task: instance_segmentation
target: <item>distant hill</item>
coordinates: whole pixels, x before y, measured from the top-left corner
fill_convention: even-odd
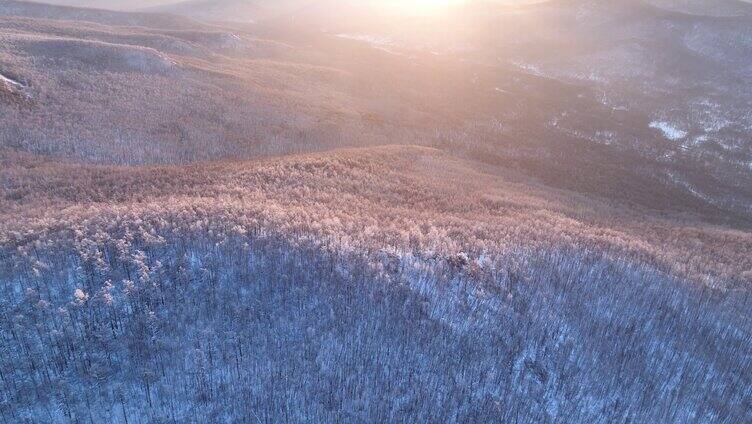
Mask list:
[[[127,13],[9,1],[0,3],[1,75],[22,85],[0,84],[4,124],[0,130],[0,144],[25,151],[105,164],[185,163],[212,159],[243,158],[353,146],[359,147],[394,143],[436,146],[458,155],[523,170],[559,187],[618,197],[659,208],[701,210],[726,220],[750,213],[752,148],[745,138],[751,123],[749,87],[740,82],[749,70],[745,18],[693,17],[642,6],[604,7],[595,3],[575,15],[560,2],[527,6],[512,13],[505,7],[496,12],[458,16],[476,24],[477,33],[443,32],[454,43],[447,51],[410,43],[394,34],[358,32],[354,21],[351,33],[325,32],[274,20],[258,25],[204,23],[171,14]],[[532,32],[538,22],[550,20],[545,31]],[[435,30],[425,25],[425,36]]]
[[[154,7],[164,4],[174,3],[176,0],[46,0],[39,3],[45,3],[66,6],[85,8],[92,8],[129,11],[150,7]]]
[[[26,18],[94,22],[106,25],[131,26],[141,26],[168,29],[178,29],[195,28],[198,24],[183,17],[155,14],[127,12],[129,13],[100,9],[94,9],[25,1],[6,0],[0,3],[0,16],[28,17]]]
[[[647,3],[669,10],[690,14],[720,17],[745,16],[752,16],[752,6],[749,1],[741,0],[642,0]]]
[[[296,11],[311,3],[306,0],[282,0],[276,1],[254,0],[186,0],[169,4],[161,5],[145,9],[149,11],[165,12],[188,16],[194,18],[212,21],[255,22],[287,15]],[[327,8],[326,3],[317,4],[317,8]]]

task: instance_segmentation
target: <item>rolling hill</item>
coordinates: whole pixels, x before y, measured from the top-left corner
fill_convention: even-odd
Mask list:
[[[20,2],[5,3],[1,75],[27,83],[22,93],[7,88],[2,111],[7,120],[0,132],[2,145],[26,151],[104,164],[185,163],[209,159],[242,158],[336,148],[408,143],[437,147],[457,155],[522,170],[556,186],[599,195],[621,197],[649,207],[689,210],[725,220],[749,216],[750,174],[744,154],[750,146],[733,138],[745,134],[742,126],[714,126],[714,122],[744,123],[723,117],[726,109],[706,98],[693,101],[699,108],[694,115],[707,117],[711,132],[690,130],[651,109],[643,96],[617,107],[604,94],[622,95],[616,87],[533,71],[519,64],[488,64],[451,55],[440,55],[393,46],[390,52],[350,38],[283,26],[216,26],[167,15],[135,14],[54,7]],[[682,140],[666,139],[674,134],[687,134]]]
[[[569,192],[553,190],[520,175],[456,159],[428,148],[391,146],[242,162],[134,168],[66,165],[24,156],[11,159],[3,169],[2,216],[0,231],[3,318],[0,324],[6,420],[46,417],[47,423],[85,418],[115,422],[140,420],[221,421],[290,419],[297,421],[351,419],[503,420],[520,414],[533,420],[578,422],[604,417],[616,420],[746,419],[751,328],[744,312],[749,306],[750,234],[680,218],[637,213]],[[393,400],[398,394],[412,405],[408,408]],[[689,389],[680,397],[665,395],[681,388]]]

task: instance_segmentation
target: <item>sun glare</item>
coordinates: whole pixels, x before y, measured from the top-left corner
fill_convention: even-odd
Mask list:
[[[420,14],[440,12],[447,9],[450,6],[452,6],[467,2],[467,0],[391,0],[384,3],[396,11],[407,13],[415,13]]]

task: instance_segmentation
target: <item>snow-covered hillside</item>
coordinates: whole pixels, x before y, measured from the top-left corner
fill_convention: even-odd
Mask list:
[[[347,1],[193,0],[130,12],[0,0],[0,423],[274,423],[278,422],[575,423],[752,423],[752,111],[750,18],[746,5],[730,0],[553,0],[512,5],[495,2],[450,2],[425,14]]]

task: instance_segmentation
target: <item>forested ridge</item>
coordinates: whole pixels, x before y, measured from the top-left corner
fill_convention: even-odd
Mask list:
[[[19,160],[3,172],[5,214],[17,216],[0,227],[2,254],[2,418],[7,422],[78,422],[477,421],[583,422],[607,417],[613,421],[743,421],[749,418],[751,361],[748,278],[750,239],[746,233],[687,222],[673,228],[666,219],[622,212],[612,206],[534,185],[523,177],[484,174],[433,149],[387,147],[255,161],[197,165],[174,176],[172,166],[142,169],[83,167],[72,176],[64,165]],[[625,231],[625,222],[663,228],[662,242]],[[693,260],[681,265],[670,249],[682,250],[686,232],[695,232]],[[595,222],[608,215],[618,228]],[[56,182],[58,175],[68,175],[67,185]]]

